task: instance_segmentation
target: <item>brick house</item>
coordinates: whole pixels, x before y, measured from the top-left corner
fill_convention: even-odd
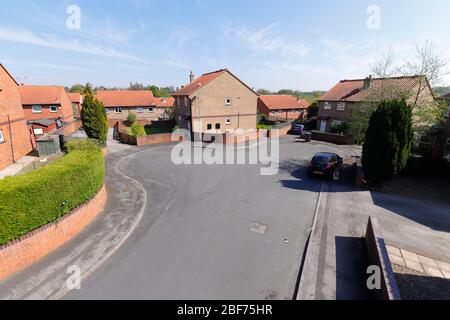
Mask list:
[[[179,127],[184,128],[193,133],[216,133],[223,134],[230,130],[242,129],[244,131],[256,128],[257,120],[257,106],[258,94],[228,70],[224,69],[204,74],[195,80],[192,72],[190,76],[190,83],[180,89],[173,95],[175,99],[175,119]]]
[[[104,104],[108,119],[108,125],[112,127],[119,122],[125,121],[130,113],[134,113],[138,121],[143,122],[147,122],[156,121],[163,117],[165,112],[166,106],[162,106],[162,101],[158,107],[157,102],[151,91],[139,91],[117,90],[105,90],[103,91],[98,91],[95,97]]]
[[[166,119],[170,119],[172,115],[172,112],[174,108],[175,104],[175,98],[171,97],[161,97],[157,98],[154,98],[154,104],[156,108],[158,108],[159,111],[161,115],[160,118]]]
[[[69,93],[71,92],[67,93],[70,100],[71,100],[73,113],[76,117],[80,117],[81,115],[81,109],[83,102],[83,95],[79,93]]]
[[[32,135],[29,128],[26,123],[26,119],[23,111],[19,93],[19,85],[3,66],[0,63],[0,171],[29,153],[33,150]]]
[[[386,97],[410,97],[412,93],[417,92],[420,85],[426,84],[420,94],[418,102],[435,102],[435,97],[427,79],[421,83],[422,77],[418,76],[403,76],[405,77],[379,78],[375,78],[369,77],[365,79],[347,80],[342,80],[322,96],[319,100],[319,108],[317,120],[317,130],[324,132],[329,132],[332,126],[344,122],[349,118],[352,108],[361,106],[364,102],[373,100],[383,92]]]
[[[274,120],[292,120],[301,119],[306,118],[307,110],[310,105],[307,101],[303,99],[299,99],[296,97],[288,95],[260,95],[258,101],[258,114],[264,114],[267,119]]]

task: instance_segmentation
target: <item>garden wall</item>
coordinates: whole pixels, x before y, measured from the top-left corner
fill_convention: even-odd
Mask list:
[[[80,206],[56,221],[48,224],[36,230],[31,232],[17,240],[9,243],[0,247],[0,280],[6,279],[9,276],[29,266],[42,258],[76,236],[81,231],[103,210],[107,197],[105,186],[104,185],[94,198],[85,204]]]
[[[312,140],[322,141],[340,145],[346,145],[350,143],[350,137],[347,135],[343,135],[324,132],[316,131],[312,131]]]

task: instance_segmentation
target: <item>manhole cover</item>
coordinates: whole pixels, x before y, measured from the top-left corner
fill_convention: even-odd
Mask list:
[[[268,226],[260,223],[254,222],[256,223],[252,223],[250,227],[250,231],[259,234],[265,234],[268,228]]]

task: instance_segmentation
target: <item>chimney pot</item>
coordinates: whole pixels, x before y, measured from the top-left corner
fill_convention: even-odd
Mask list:
[[[190,76],[190,83],[192,83],[194,81],[195,77],[193,71],[191,71],[190,74],[189,78]]]
[[[369,89],[371,85],[373,80],[372,75],[369,75],[364,81],[363,90],[367,90]]]

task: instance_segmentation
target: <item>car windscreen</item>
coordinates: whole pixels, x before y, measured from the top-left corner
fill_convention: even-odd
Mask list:
[[[328,164],[330,160],[330,158],[326,157],[314,157],[312,161],[313,163],[320,164]]]

